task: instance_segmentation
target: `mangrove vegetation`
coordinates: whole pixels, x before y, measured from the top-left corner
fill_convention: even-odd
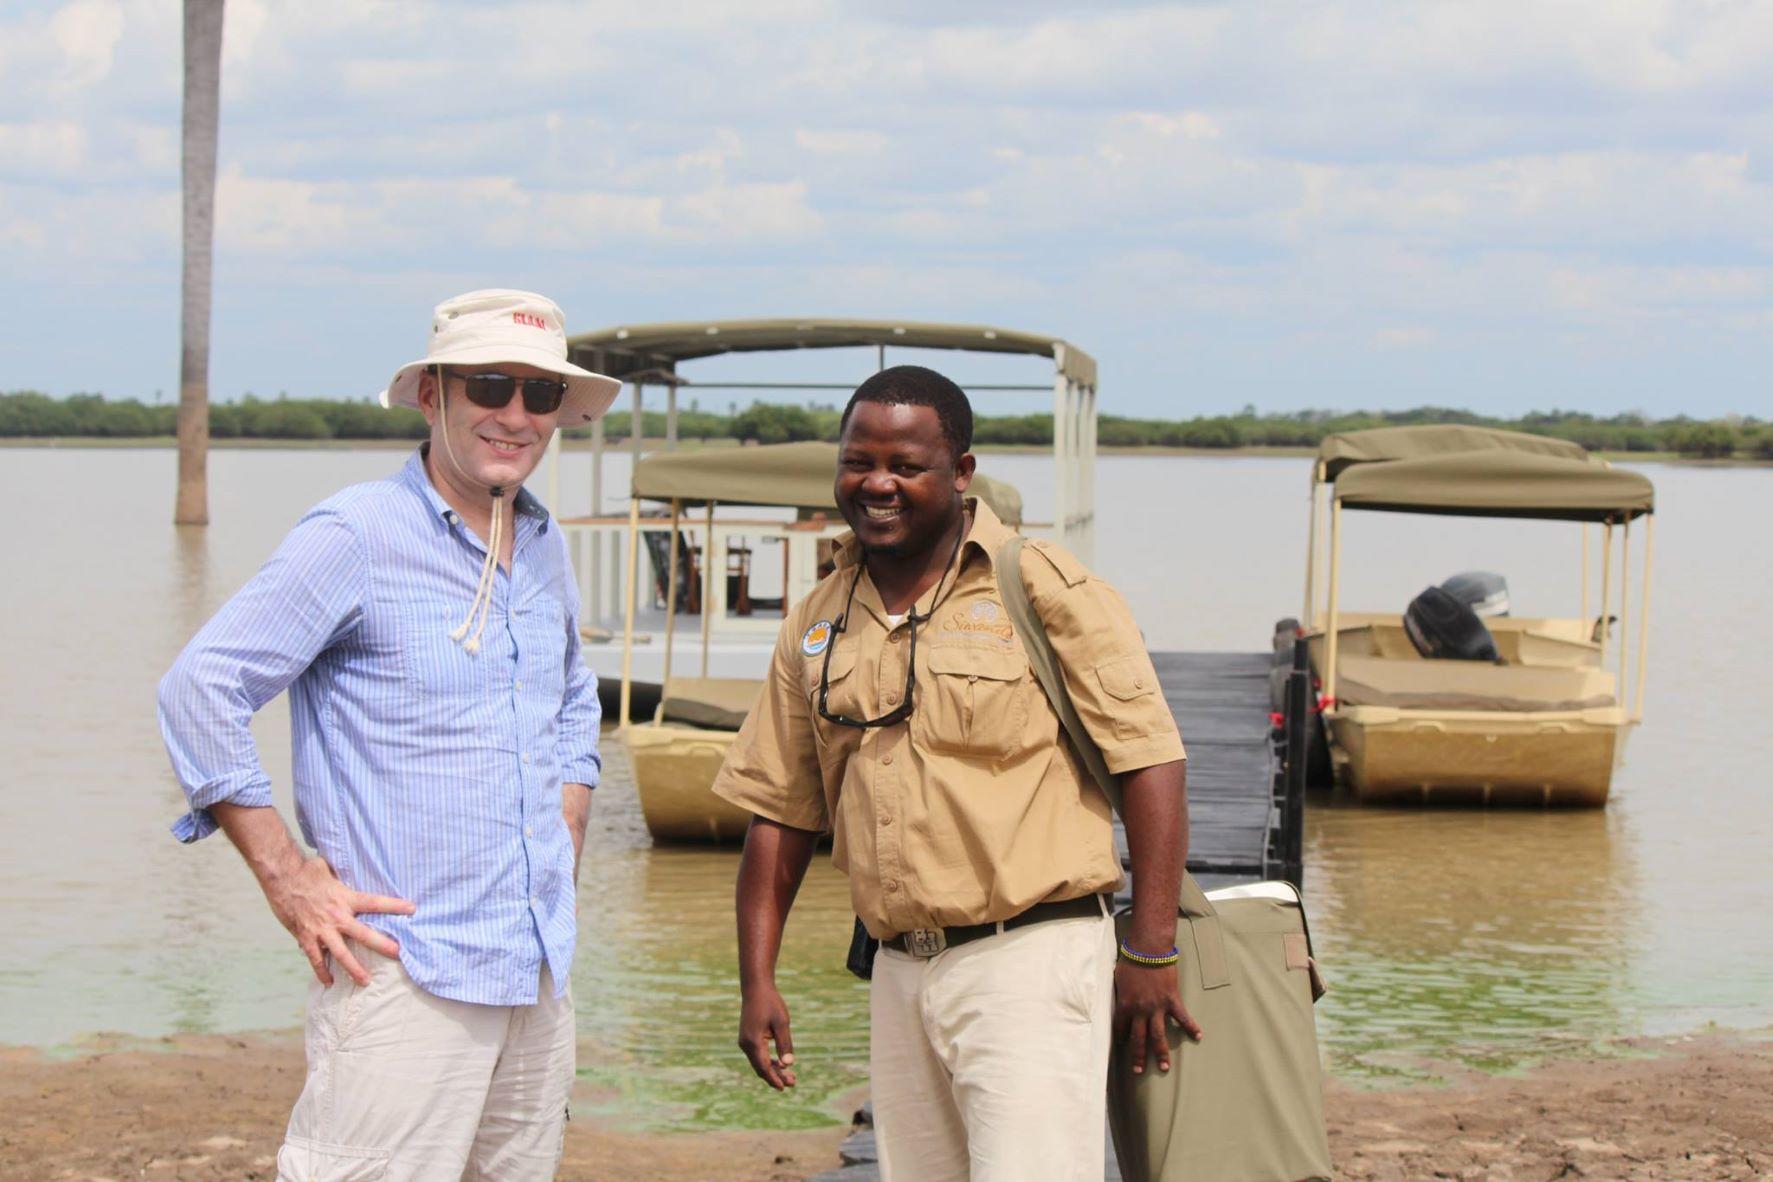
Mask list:
[[[1238,413],[1176,420],[1100,415],[1097,434],[1102,447],[1231,450],[1253,448],[1313,449],[1326,434],[1383,426],[1431,423],[1462,423],[1507,428],[1573,440],[1592,450],[1619,453],[1672,453],[1691,458],[1773,460],[1773,422],[1750,417],[1653,419],[1636,413],[1605,416],[1556,409],[1507,419],[1458,409],[1427,406],[1407,410],[1346,412],[1317,410],[1264,414],[1249,406]],[[418,439],[427,434],[423,417],[414,410],[386,410],[367,400],[275,397],[262,399],[248,394],[237,401],[210,405],[210,434],[217,439],[304,440]],[[176,406],[83,393],[57,399],[31,390],[0,394],[0,438],[73,438],[156,439],[175,435]],[[837,438],[840,413],[836,406],[762,403],[715,413],[692,403],[678,415],[680,439],[774,442]],[[974,441],[985,446],[1050,447],[1053,422],[1049,414],[979,416]],[[603,423],[609,440],[627,439],[632,416],[619,407]],[[643,430],[648,438],[665,435],[665,414],[657,410],[644,413]],[[588,435],[589,427],[567,433],[574,437]]]

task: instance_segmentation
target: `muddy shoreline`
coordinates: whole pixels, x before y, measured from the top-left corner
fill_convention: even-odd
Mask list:
[[[1773,1039],[1724,1034],[1620,1043],[1607,1058],[1557,1062],[1514,1077],[1473,1076],[1442,1086],[1373,1091],[1331,1081],[1326,1090],[1327,1117],[1338,1178],[1376,1182],[1422,1179],[1614,1179],[1729,1180],[1773,1177]],[[17,1182],[141,1178],[207,1182],[269,1179],[284,1120],[303,1075],[299,1037],[285,1034],[92,1042],[72,1056],[52,1057],[26,1047],[0,1050],[0,1177]],[[582,1120],[570,1126],[561,1180],[695,1179],[710,1182],[797,1182],[834,1166],[844,1127],[801,1132],[729,1132],[688,1135],[636,1134]]]

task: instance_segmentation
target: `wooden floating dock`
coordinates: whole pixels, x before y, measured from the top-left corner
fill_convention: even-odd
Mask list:
[[[1299,884],[1303,810],[1303,756],[1305,673],[1295,673],[1288,687],[1286,719],[1276,728],[1271,685],[1277,658],[1270,654],[1153,652],[1152,656],[1167,701],[1178,722],[1188,754],[1189,845],[1187,865],[1205,890],[1263,879],[1285,878]],[[812,1182],[880,1182],[870,1105],[865,1104],[855,1117],[855,1130],[840,1147],[841,1168],[818,1175]],[[1121,1182],[1111,1141],[1107,1151],[1105,1182]],[[1115,818],[1116,843],[1124,866],[1129,864],[1123,827]],[[1117,906],[1130,905],[1130,890],[1117,897]]]

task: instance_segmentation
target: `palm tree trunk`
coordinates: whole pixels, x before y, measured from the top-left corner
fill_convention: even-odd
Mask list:
[[[206,525],[209,521],[207,487],[209,342],[212,298],[212,263],[222,35],[224,0],[184,0],[183,167],[183,268],[181,290],[181,361],[178,417],[178,481],[174,524]]]

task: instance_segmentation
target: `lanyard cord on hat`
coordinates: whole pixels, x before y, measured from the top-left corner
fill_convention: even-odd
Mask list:
[[[503,541],[503,486],[489,486],[492,503],[492,519],[487,538],[487,551],[467,617],[450,635],[470,654],[477,654],[489,614],[495,586],[498,560]],[[443,420],[443,437],[449,460],[459,474],[471,484],[475,483],[454,455],[447,418],[446,385],[442,365],[437,365],[435,371],[438,385],[439,413]]]

